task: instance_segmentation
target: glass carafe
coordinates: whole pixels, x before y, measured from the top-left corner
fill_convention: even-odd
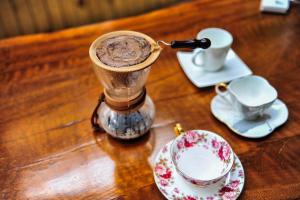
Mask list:
[[[89,51],[90,57],[93,63],[93,67],[98,78],[104,87],[105,99],[101,104],[97,112],[98,116],[98,121],[101,127],[108,133],[114,137],[125,139],[132,139],[141,136],[149,130],[153,122],[155,113],[155,107],[150,97],[146,94],[145,85],[148,76],[152,65],[159,56],[161,49],[153,39],[146,35],[138,32],[130,31],[116,31],[101,36],[94,41],[91,46]],[[96,54],[96,49],[103,40],[120,35],[132,35],[144,38],[151,44],[151,54],[144,62],[128,67],[113,67],[106,65],[99,60]]]

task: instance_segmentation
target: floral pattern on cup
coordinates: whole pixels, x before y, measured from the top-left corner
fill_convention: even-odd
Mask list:
[[[205,140],[205,135],[203,134],[199,134],[195,131],[187,131],[185,135],[177,142],[177,148],[179,149],[183,149],[187,148],[192,147],[201,141]]]
[[[203,133],[196,133],[198,132],[194,130],[192,131],[188,131],[183,135],[181,139],[177,141],[177,148],[182,151],[186,150],[187,149],[196,145],[203,145],[204,148],[209,149],[211,145],[213,152],[213,153],[219,157],[219,159],[227,163],[231,162],[230,161],[231,148],[230,148],[229,144],[223,141],[218,141],[218,139],[217,138],[213,138],[210,142],[210,144],[207,138],[207,134]],[[180,155],[176,155],[176,160],[180,159]]]
[[[219,185],[213,186],[217,188],[215,188],[214,192],[206,194],[202,192],[196,194],[190,191],[186,191],[178,186],[175,181],[178,181],[178,174],[177,174],[171,159],[170,156],[170,142],[161,150],[157,159],[156,160],[154,168],[154,174],[157,185],[159,189],[168,199],[181,200],[233,200],[237,199],[240,194],[243,187],[244,181],[244,171],[242,166],[239,160],[235,158],[230,173],[230,181],[224,185],[218,186]],[[216,146],[216,150],[220,148],[220,146]]]
[[[217,149],[217,156],[223,161],[227,163],[231,161],[230,160],[231,149],[228,143],[221,141],[221,142],[219,141],[215,138],[211,140],[211,146],[215,149]]]

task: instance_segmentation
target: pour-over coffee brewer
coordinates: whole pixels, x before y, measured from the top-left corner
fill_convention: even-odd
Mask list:
[[[92,126],[96,132],[101,128],[114,137],[122,139],[130,139],[138,137],[146,133],[150,128],[153,122],[155,113],[155,108],[151,98],[147,95],[145,85],[148,76],[152,65],[158,58],[162,49],[159,45],[161,43],[172,48],[202,48],[204,49],[210,47],[210,41],[205,38],[200,40],[176,41],[172,41],[170,44],[162,41],[156,42],[150,37],[142,33],[131,31],[118,31],[105,34],[97,38],[91,45],[89,51],[90,58],[92,61],[95,72],[98,78],[104,87],[104,91],[100,96],[98,103],[93,113],[91,120]],[[134,65],[119,67],[111,66],[101,61],[97,55],[97,48],[108,39],[117,37],[119,36],[128,36],[142,38],[150,44],[150,55],[143,61]],[[123,60],[121,55],[114,57],[114,59]],[[136,54],[136,52],[125,52],[128,53]]]

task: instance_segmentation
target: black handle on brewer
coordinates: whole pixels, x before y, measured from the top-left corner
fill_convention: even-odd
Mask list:
[[[203,38],[199,40],[197,39],[182,41],[172,41],[171,44],[171,48],[188,48],[192,49],[199,48],[206,49],[210,47],[211,43],[211,41],[207,38]]]

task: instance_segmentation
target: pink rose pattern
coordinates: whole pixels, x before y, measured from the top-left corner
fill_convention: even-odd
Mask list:
[[[244,176],[244,172],[241,170],[239,170],[238,175],[239,177],[243,178]]]
[[[231,150],[229,144],[225,142],[221,142],[217,141],[217,139],[215,138],[211,140],[211,146],[215,149],[217,149],[217,154],[219,158],[223,161],[227,163],[230,162],[230,158]]]
[[[171,169],[167,166],[167,160],[161,158],[159,163],[157,163],[154,169],[154,171],[156,175],[159,179],[160,183],[160,185],[164,186],[164,187],[169,185],[170,181],[172,184],[173,180],[172,173]],[[162,153],[167,153],[165,152],[164,152]]]
[[[165,187],[165,186],[169,185],[168,184],[167,180],[163,179],[161,179],[160,182],[161,185]]]
[[[237,188],[240,182],[240,180],[235,180],[231,182],[230,185],[232,188]]]
[[[232,191],[233,192],[226,192],[222,197],[223,200],[233,200],[237,198],[235,198],[236,196],[236,192]]]
[[[192,147],[197,144],[201,141],[206,141],[205,136],[204,134],[200,134],[195,131],[187,131],[185,135],[177,142],[177,148],[180,149],[185,149],[191,147]]]
[[[187,196],[182,199],[184,200],[196,200],[196,198],[191,196]]]
[[[219,190],[219,194],[222,198],[224,200],[235,200],[239,194],[240,192],[238,187],[240,183],[240,180],[236,179],[238,180],[234,180],[230,183],[225,186]]]
[[[203,140],[204,139],[204,135],[203,134],[199,134],[195,131],[188,131],[185,136],[184,138],[183,136],[184,146],[188,148],[189,147],[191,147],[198,143],[198,142]]]
[[[162,151],[164,153],[166,153],[168,150],[167,146],[165,146]]]
[[[212,147],[216,149],[219,148],[220,145],[216,138],[214,138],[213,140],[212,138],[211,144],[212,142]]]
[[[200,199],[194,196],[189,195],[185,196],[184,195],[180,197],[174,196],[173,194],[172,199],[175,200],[196,200]]]
[[[222,142],[220,142],[221,145],[218,151],[218,155],[221,160],[227,162],[228,162],[230,155],[231,151],[229,146],[228,143]]]
[[[165,158],[161,157],[159,163],[156,164],[154,171],[156,175],[159,179],[160,186],[167,187],[171,186],[174,182],[172,175],[172,172],[168,164],[169,161]],[[240,193],[239,186],[241,184],[240,179],[237,179],[232,181],[219,190],[219,193],[212,196],[206,198],[205,200],[214,200],[220,197],[224,200],[233,200],[237,198]],[[222,144],[222,142],[218,142],[215,138],[211,142],[212,146],[216,149],[218,149],[218,156],[222,159],[226,160],[228,152],[228,147],[227,149],[226,144]],[[175,186],[172,193],[173,193],[172,197],[176,200],[194,200],[205,199],[201,197],[186,195]],[[198,142],[195,141],[203,140],[204,138],[203,136],[199,137],[195,136],[192,132],[190,136],[187,140],[187,142],[184,141],[183,145],[186,147],[185,144],[190,143],[187,145],[194,145]],[[232,170],[234,171],[238,168],[238,177],[243,179],[244,175],[243,170],[239,169],[242,166],[236,162],[234,162]],[[160,188],[162,192],[168,196],[169,194],[164,188]],[[164,149],[162,150],[163,154],[169,153]]]
[[[180,149],[184,148],[185,144],[184,145],[184,140],[180,140],[179,142],[178,140],[177,147],[179,149]]]
[[[179,193],[180,192],[178,188],[176,186],[173,191],[176,193]]]
[[[202,144],[204,148],[209,149],[209,142],[207,141],[206,134],[200,134],[196,132],[198,131],[189,131],[180,139],[182,140],[177,141],[177,148],[180,150],[184,150],[187,148],[192,147],[195,145]],[[216,138],[213,138],[210,143],[211,147],[214,149],[214,153],[223,161],[226,163],[230,163],[230,159],[231,149],[228,143],[222,141],[218,141]],[[176,160],[179,159],[179,155],[175,155]]]

